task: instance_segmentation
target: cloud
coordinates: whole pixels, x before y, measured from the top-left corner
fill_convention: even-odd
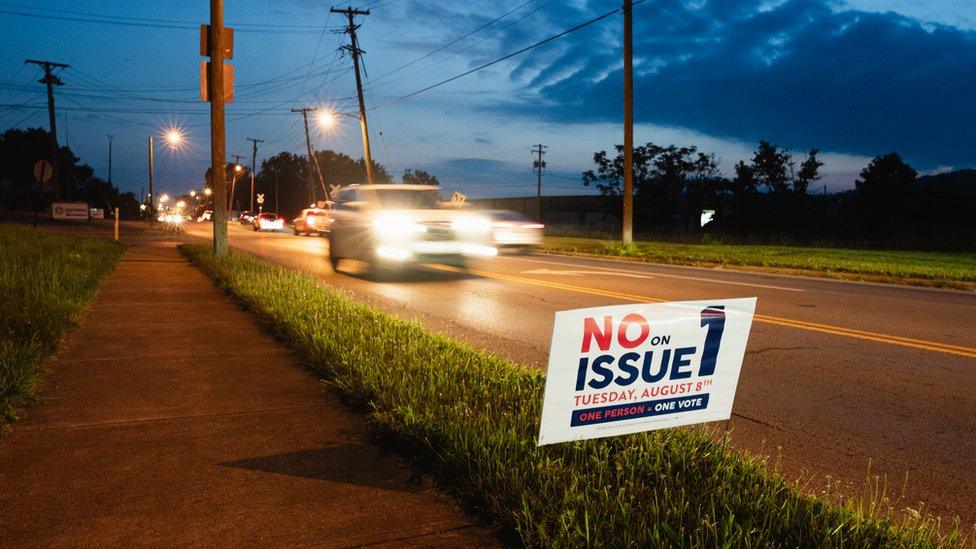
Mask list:
[[[872,13],[850,10],[838,11],[826,0],[789,0],[781,3],[746,0],[717,0],[694,2],[664,0],[635,7],[635,117],[638,122],[683,127],[718,137],[754,142],[761,137],[797,149],[814,148],[870,156],[896,150],[923,168],[941,164],[973,165],[976,161],[976,32],[940,25],[925,24],[897,13]],[[522,60],[510,74],[524,83],[526,94],[497,108],[555,122],[607,122],[620,120],[622,89],[618,38],[599,40],[596,34],[621,23],[613,18],[599,30],[570,37],[557,50]]]

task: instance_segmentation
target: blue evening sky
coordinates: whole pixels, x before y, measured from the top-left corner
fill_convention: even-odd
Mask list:
[[[896,150],[922,173],[976,166],[976,3],[971,0],[648,0],[635,7],[635,141],[697,146],[716,155],[725,174],[763,138],[802,154],[814,147],[821,149],[827,188],[845,190],[872,156]],[[620,15],[614,15],[584,29],[460,79],[401,101],[403,96],[524,47],[615,8],[619,2],[574,0],[362,0],[354,7],[371,7],[372,15],[358,18],[368,82],[367,102],[374,158],[398,178],[406,168],[427,169],[447,187],[475,197],[535,194],[530,148],[538,142],[549,146],[545,194],[593,192],[581,186],[578,173],[592,167],[592,154],[622,142],[621,103]],[[138,192],[147,179],[146,137],[175,124],[187,130],[188,147],[178,152],[157,145],[156,176],[160,188],[177,193],[200,185],[210,157],[207,105],[199,101],[198,23],[208,21],[209,2],[116,0],[21,2],[0,0],[0,128],[48,125],[39,68],[22,64],[25,58],[47,59],[72,65],[60,74],[66,85],[57,89],[59,137],[101,176],[107,176],[107,135],[114,135],[114,180],[123,189]],[[311,0],[226,1],[226,24],[235,27],[236,102],[228,108],[228,153],[251,158],[248,137],[260,138],[259,159],[283,150],[304,153],[304,137],[300,116],[289,109],[308,106],[354,112],[356,104],[350,57],[337,53],[347,36],[334,32],[344,21],[329,12],[330,4]],[[338,127],[328,131],[313,126],[314,146],[362,156],[358,122],[342,116]]]

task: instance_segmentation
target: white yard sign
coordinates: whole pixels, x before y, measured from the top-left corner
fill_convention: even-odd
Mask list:
[[[556,312],[538,444],[542,445],[559,442],[604,437],[730,418],[735,391],[756,305],[756,298],[624,305]]]

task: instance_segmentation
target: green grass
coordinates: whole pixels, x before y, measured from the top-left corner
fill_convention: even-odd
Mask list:
[[[100,280],[120,260],[123,250],[121,245],[104,240],[51,233],[7,225],[0,225],[0,256],[3,260],[3,267],[0,271],[0,382],[0,428],[17,419],[19,408],[34,402],[43,376],[42,360],[55,351],[63,334],[71,327],[76,316],[90,300]]]
[[[236,253],[216,261],[207,247],[187,244],[182,251],[280,339],[300,353],[313,370],[345,396],[365,407],[378,427],[464,501],[487,514],[529,546],[733,546],[756,547],[781,546],[875,546],[918,547],[960,544],[958,529],[941,535],[939,521],[917,514],[889,514],[892,502],[874,490],[865,499],[838,504],[803,494],[797,486],[771,473],[763,460],[727,450],[703,429],[672,429],[612,438],[536,447],[544,376],[501,358],[424,330],[421,326],[355,302],[305,274]]]
[[[559,237],[547,237],[542,247],[543,251],[559,253],[577,253],[632,258],[649,262],[684,265],[761,267],[779,270],[794,270],[819,275],[896,282],[967,287],[976,282],[976,254],[902,251],[889,251],[774,245],[745,245],[710,243],[695,244],[664,242],[641,242],[625,245],[618,241],[583,238]]]

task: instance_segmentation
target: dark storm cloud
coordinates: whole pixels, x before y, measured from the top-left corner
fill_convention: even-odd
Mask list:
[[[833,10],[824,0],[793,0],[781,3],[734,0],[687,2],[668,0],[647,3],[635,8],[635,111],[638,122],[680,126],[716,136],[752,141],[763,137],[796,148],[820,147],[828,150],[870,155],[896,150],[923,166],[974,164],[976,154],[976,33],[947,26],[926,26],[899,14]],[[506,111],[541,117],[553,122],[619,121],[621,114],[621,83],[619,39],[606,32],[619,26],[619,19],[610,20],[599,29],[587,29],[538,54],[525,57],[509,75],[523,83],[531,94],[500,107]]]

